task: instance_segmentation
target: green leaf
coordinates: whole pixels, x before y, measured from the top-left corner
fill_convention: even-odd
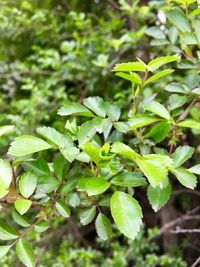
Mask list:
[[[12,125],[3,125],[5,126],[1,126],[0,129],[0,136],[13,132],[14,128],[14,126]]]
[[[40,176],[39,180],[38,178],[38,183],[37,188],[39,192],[44,194],[49,193],[50,193],[56,189],[58,188],[59,184],[59,180],[54,177],[50,175],[42,175],[44,176]]]
[[[32,203],[33,202],[27,199],[19,199],[17,200],[16,200],[14,204],[15,208],[20,214],[21,215],[25,214],[29,209],[31,207]]]
[[[188,170],[188,171],[198,175],[200,175],[200,164],[198,164],[194,166],[189,169]]]
[[[200,30],[199,32],[200,26],[200,21],[199,20],[195,20],[193,26],[194,28],[197,41],[197,44],[200,44]]]
[[[0,159],[0,187],[3,187],[4,189],[8,189],[12,180],[12,169],[9,162],[6,160]]]
[[[104,107],[104,103],[102,99],[103,98],[97,97],[89,97],[85,99],[84,98],[83,103],[84,105],[91,110],[96,114],[101,117],[105,117],[106,115],[106,113]]]
[[[69,196],[69,205],[75,208],[76,206],[77,208],[80,204],[80,199],[78,194],[76,193],[71,193]]]
[[[136,172],[123,172],[114,177],[111,181],[112,184],[119,186],[131,187],[135,187],[139,186],[146,185],[146,181],[144,177],[140,174]]]
[[[193,17],[199,15],[200,13],[200,8],[198,8],[194,10],[189,14],[189,17]]]
[[[132,130],[134,130],[141,127],[151,124],[159,120],[159,118],[145,115],[136,115],[128,121],[129,124]]]
[[[136,200],[128,194],[127,194],[123,192],[116,191],[112,196],[110,205],[111,209],[111,213],[116,225],[123,234],[127,237],[131,239],[134,239],[137,235],[137,234],[140,229],[142,222],[142,213],[141,208]]]
[[[165,56],[161,57],[151,60],[148,64],[149,69],[153,72],[158,69],[162,66],[169,63],[176,61],[180,59],[180,56],[178,55],[175,55],[171,56]]]
[[[174,174],[177,178],[179,182],[183,185],[188,188],[193,189],[196,187],[197,183],[197,177],[192,173],[186,169],[184,168],[178,168],[173,171]]]
[[[68,135],[66,135],[62,134],[53,128],[49,127],[41,127],[37,128],[37,133],[44,137],[45,138],[58,148],[59,148],[64,157],[70,162],[71,162],[76,158],[79,153],[79,149],[74,146],[72,138]]]
[[[112,233],[112,226],[109,220],[106,216],[101,213],[100,212],[96,219],[95,224],[96,230],[99,237],[103,240],[107,240],[111,237]]]
[[[128,158],[132,160],[134,160],[134,158],[140,156],[137,153],[128,146],[124,144],[121,142],[115,142],[112,146],[111,152],[121,155]]]
[[[187,32],[183,34],[183,43],[186,45],[191,45],[198,44],[198,42],[194,34],[192,33]]]
[[[174,70],[172,69],[166,69],[164,70],[159,72],[153,75],[145,81],[144,85],[146,85],[159,79],[174,72]]]
[[[30,225],[30,224],[24,217],[20,215],[17,211],[13,210],[12,215],[13,220],[19,225],[23,227],[29,227]]]
[[[178,126],[183,127],[195,129],[200,129],[200,122],[199,122],[192,120],[184,120],[186,121],[182,121],[177,124]]]
[[[174,26],[172,26],[169,30],[168,34],[170,42],[173,44],[175,44],[178,38],[178,31],[176,27]]]
[[[13,240],[17,238],[18,238],[18,234],[15,229],[14,229],[5,223],[4,224],[1,220],[0,225],[0,240]]]
[[[6,245],[4,246],[0,246],[0,259],[2,259],[9,251],[12,246],[13,245]]]
[[[93,122],[94,121],[90,120],[86,122],[81,125],[78,132],[78,141],[80,146],[91,140],[92,138],[96,133],[96,129],[94,127]]]
[[[155,26],[148,28],[145,33],[148,35],[157,39],[164,39],[165,37],[165,36],[164,32],[159,28],[161,27],[153,27]]]
[[[116,130],[123,133],[127,133],[130,129],[129,124],[126,122],[117,122],[113,124],[115,125],[114,126]]]
[[[170,114],[166,108],[161,104],[160,103],[155,101],[151,101],[150,103],[145,105],[145,109],[152,112],[153,113],[165,119],[169,120],[171,116],[170,115]]]
[[[169,182],[168,185],[161,188],[162,187],[158,186],[154,188],[150,185],[149,185],[147,193],[148,197],[148,199],[151,205],[155,212],[156,212],[162,207],[166,204],[169,199],[171,195],[171,185]]]
[[[7,195],[9,191],[7,189],[0,187],[0,199],[1,199]]]
[[[40,127],[36,130],[38,134],[39,134],[46,139],[52,143],[59,148],[68,148],[73,147],[73,142],[70,136],[65,136],[67,135],[62,134],[53,128],[49,127],[48,127],[42,126],[44,127]]]
[[[111,71],[127,72],[134,71],[145,72],[146,70],[146,69],[143,63],[141,62],[127,62],[129,63],[124,63],[116,64],[113,70]]]
[[[32,250],[28,242],[27,241],[20,238],[17,243],[16,246],[16,253],[19,259],[25,266],[30,267],[34,267],[34,255]]]
[[[83,151],[89,155],[92,160],[92,161],[96,163],[97,166],[101,160],[100,153],[100,149],[96,147],[93,143],[89,142],[87,142],[82,148]]]
[[[87,225],[92,222],[92,221],[94,218],[96,214],[96,208],[94,207],[92,207],[88,209],[82,212],[81,211],[80,217],[80,221],[82,225]]]
[[[34,192],[36,188],[37,184],[37,176],[33,173],[29,171],[29,172],[24,173],[20,178],[19,183],[19,188],[20,192],[25,198],[29,198]]]
[[[191,27],[187,18],[183,11],[179,8],[174,8],[165,12],[166,15],[171,22],[182,32],[191,32]]]
[[[66,107],[61,107],[58,111],[58,115],[63,116],[75,115],[80,116],[84,116],[91,117],[95,116],[90,112],[91,111],[79,103],[75,102],[69,102]]]
[[[46,161],[40,158],[37,158],[39,159],[28,161],[30,162],[24,162],[23,164],[23,168],[24,166],[25,170],[28,170],[34,172],[37,176],[46,175],[50,175],[50,173],[51,173],[48,165]]]
[[[140,77],[137,73],[131,73],[129,74],[121,72],[117,72],[115,75],[127,80],[128,80],[132,82],[137,84],[141,84],[142,82],[141,78]]]
[[[49,227],[48,223],[44,220],[40,220],[42,221],[37,222],[34,226],[35,231],[39,233],[41,233],[47,230]]]
[[[57,210],[60,215],[66,218],[67,218],[69,217],[71,213],[69,208],[66,203],[60,200],[57,200],[55,205]]]
[[[58,155],[60,156],[57,156],[53,163],[53,165],[56,177],[57,177],[61,180],[64,179],[66,172],[67,171],[69,167],[69,163],[66,160],[62,155]]]
[[[116,105],[112,104],[108,102],[104,102],[104,106],[106,113],[110,119],[114,121],[118,121],[120,117],[121,113],[121,112],[120,108]]]
[[[33,153],[45,150],[52,148],[51,147],[48,143],[41,139],[37,137],[25,135],[24,136],[18,137],[12,142],[8,152],[10,154],[13,156],[17,157],[21,157],[32,154]]]
[[[104,192],[110,187],[110,183],[106,181],[102,178],[98,177],[93,178],[89,179],[89,180],[86,184],[86,185],[85,189],[89,196],[98,195]]]
[[[175,167],[173,168],[177,168],[179,167],[185,162],[192,156],[194,152],[194,148],[193,147],[185,146],[179,146],[172,155],[173,160],[174,162],[173,166]]]
[[[142,157],[144,158],[136,158],[135,161],[141,170],[147,178],[152,186],[155,187],[159,185],[167,176],[167,170],[165,166],[164,167],[163,162],[155,159],[150,159],[146,158]],[[162,156],[160,155],[159,155],[157,156]]]
[[[182,96],[177,94],[173,94],[171,95],[170,95],[169,99],[169,103],[172,110],[173,110],[177,108],[182,107],[186,102],[187,104],[188,98],[187,96]]]
[[[165,88],[166,91],[171,92],[180,93],[184,94],[188,92],[189,92],[189,88],[187,88],[187,86],[183,84],[177,83],[172,83],[168,84]]]
[[[170,124],[167,122],[161,122],[157,124],[152,128],[151,129],[145,136],[145,138],[151,138],[157,143],[159,143],[163,141],[168,135],[170,131]]]

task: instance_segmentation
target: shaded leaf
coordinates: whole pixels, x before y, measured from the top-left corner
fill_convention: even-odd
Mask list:
[[[108,240],[111,237],[112,233],[112,226],[109,220],[106,216],[101,213],[100,212],[96,219],[95,224],[96,230],[99,237],[104,240]]]

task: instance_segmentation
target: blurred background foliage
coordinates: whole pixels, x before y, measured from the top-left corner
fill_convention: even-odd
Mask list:
[[[83,98],[92,95],[97,95],[117,103],[124,109],[124,114],[127,113],[127,106],[131,98],[131,89],[129,83],[115,76],[111,71],[115,63],[133,61],[138,57],[148,61],[155,56],[169,55],[180,52],[178,34],[171,23],[167,22],[161,8],[167,4],[164,0],[143,1],[131,0],[81,0],[32,0],[27,1],[17,0],[0,0],[0,9],[0,125],[15,124],[15,130],[13,134],[0,139],[1,154],[5,154],[8,144],[14,136],[21,134],[32,134],[37,126],[42,125],[52,126],[60,130],[64,128],[64,121],[57,116],[57,110],[69,100],[81,102]],[[148,233],[144,230],[135,241],[128,241],[117,236],[113,238],[111,242],[101,242],[95,238],[94,227],[83,233],[80,227],[71,222],[63,229],[59,228],[59,232],[50,232],[46,240],[32,234],[32,238],[38,245],[38,266],[68,267],[73,266],[104,266],[124,267],[129,266],[144,267],[159,266],[188,266],[185,261],[192,263],[199,253],[198,241],[192,236],[173,237],[174,245],[166,248],[161,237],[156,237],[157,231],[154,227],[161,224],[161,214],[155,215],[143,199],[145,212],[144,211],[146,224],[149,229]],[[154,86],[147,87],[144,93],[146,97],[156,92],[160,98],[165,99],[164,85],[173,80],[179,81],[183,80],[192,88],[199,84],[200,79],[196,71],[182,67],[177,69],[173,77],[167,76]],[[183,210],[184,212],[192,208],[194,203],[199,202],[185,195],[175,198],[177,210],[166,207],[175,219]],[[15,255],[9,254],[0,263],[2,267],[13,266],[20,266],[15,264]],[[191,116],[200,122],[200,112],[197,106],[191,110]],[[197,145],[200,139],[196,136],[191,142]],[[191,138],[190,132],[186,138]],[[164,100],[169,104],[169,99]]]

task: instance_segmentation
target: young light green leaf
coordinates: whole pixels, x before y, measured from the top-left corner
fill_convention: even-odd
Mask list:
[[[85,189],[87,193],[89,196],[98,195],[104,192],[110,187],[110,183],[103,179],[104,178],[98,177],[94,177],[96,178],[92,178],[87,181]]]
[[[14,128],[14,126],[12,125],[3,125],[5,126],[1,126],[0,129],[0,136],[13,132]]]
[[[199,15],[200,13],[200,8],[198,8],[194,10],[189,14],[189,17],[193,17]]]
[[[171,195],[171,185],[169,182],[168,185],[164,187],[160,188],[162,187],[158,186],[154,188],[150,185],[149,186],[147,191],[148,199],[151,205],[155,212],[156,212],[162,207],[166,204],[169,199]]]
[[[169,63],[176,61],[180,59],[180,56],[178,55],[174,55],[172,56],[165,56],[157,58],[154,59],[149,62],[148,65],[149,69],[153,72],[158,69],[162,66]]]
[[[21,215],[25,214],[29,209],[31,207],[32,203],[33,202],[27,199],[19,199],[17,200],[16,200],[14,204],[15,208],[19,213]]]
[[[37,137],[25,135],[24,136],[18,137],[12,142],[8,152],[10,154],[13,156],[17,157],[21,157],[29,155],[33,153],[34,153],[45,150],[50,149],[51,147],[48,143],[41,139]]]
[[[19,188],[20,192],[25,198],[29,198],[34,192],[36,188],[37,184],[37,176],[33,173],[29,171],[29,172],[24,173],[20,178],[19,183]]]
[[[153,113],[165,119],[169,120],[171,116],[170,115],[170,114],[166,108],[161,104],[159,102],[154,101],[150,102],[151,103],[145,105],[145,109],[152,112]]]
[[[186,169],[184,168],[178,168],[173,171],[174,174],[177,178],[179,182],[183,185],[188,188],[193,189],[196,187],[197,183],[197,177],[192,173]]]
[[[111,152],[121,155],[128,158],[132,160],[134,160],[134,158],[140,156],[137,153],[128,146],[124,144],[121,142],[115,142],[112,146]]]
[[[80,217],[80,221],[82,225],[87,225],[92,222],[92,221],[94,218],[96,214],[96,209],[93,205],[93,207],[89,208],[86,210],[82,212],[81,211]]]
[[[81,116],[92,117],[94,116],[89,109],[88,109],[79,103],[73,102],[68,103],[65,107],[61,107],[58,111],[58,115],[63,116],[76,115]]]
[[[124,63],[116,64],[113,70],[111,71],[123,72],[138,71],[145,72],[146,70],[145,66],[143,66],[145,65],[141,63],[143,62],[127,62],[129,63]]]
[[[4,246],[0,246],[0,259],[2,259],[9,251],[12,246],[13,245],[6,245]]]
[[[141,84],[142,82],[141,78],[140,77],[137,73],[132,73],[128,74],[123,72],[117,72],[115,75],[127,80],[131,81],[132,82],[137,84]]]
[[[194,166],[189,169],[188,170],[188,171],[198,175],[200,175],[200,164],[198,164]]]
[[[55,205],[57,210],[59,214],[66,218],[67,218],[69,217],[71,213],[69,208],[66,203],[60,200],[57,200]]]
[[[173,166],[175,167],[173,168],[177,168],[179,167],[192,156],[194,152],[194,148],[187,146],[179,146],[172,155],[173,160],[174,162]]]
[[[184,120],[186,121],[182,121],[178,123],[178,126],[183,127],[195,129],[200,129],[200,122],[199,122],[192,120]]]
[[[130,126],[132,130],[134,130],[141,127],[152,124],[153,123],[161,119],[158,119],[160,118],[144,115],[136,115],[128,121],[128,123]]]
[[[97,97],[89,97],[85,99],[84,98],[83,103],[84,105],[91,110],[96,114],[101,117],[105,117],[106,115],[106,113],[104,107],[104,103],[102,99],[103,98]]]
[[[131,187],[135,187],[139,186],[146,185],[146,180],[140,173],[134,172],[123,172],[115,176],[111,181],[111,183],[118,186]]]
[[[106,216],[101,213],[100,212],[96,219],[95,224],[96,230],[99,237],[104,240],[108,240],[111,237],[112,233],[112,226],[109,220]]]
[[[174,8],[165,12],[166,15],[171,22],[182,32],[191,32],[191,27],[187,18],[183,11],[179,8]]]
[[[4,189],[8,189],[12,180],[12,169],[10,163],[6,160],[0,159],[0,187],[3,187]]]
[[[135,158],[135,162],[136,162],[140,169],[144,174],[147,178],[152,186],[153,187],[155,187],[159,185],[167,176],[167,170],[166,166],[164,166],[162,161],[154,159],[142,158]]]
[[[145,81],[144,85],[146,85],[159,79],[170,74],[174,72],[174,70],[172,69],[166,69],[164,70],[159,72],[153,75]]]
[[[34,267],[34,255],[32,249],[27,241],[20,238],[17,243],[16,246],[16,253],[19,259],[25,266],[30,267]]]
[[[13,240],[17,238],[18,238],[18,234],[15,229],[11,227],[5,223],[4,224],[1,220],[0,225],[0,240]]]
[[[111,211],[112,216],[116,224],[120,231],[121,232],[127,237],[131,239],[134,239],[140,229],[142,222],[142,213],[141,208],[136,200],[128,194],[127,194],[123,192],[116,191],[112,196],[110,205]]]
[[[168,135],[170,131],[170,124],[167,122],[161,122],[157,124],[152,128],[151,129],[145,136],[145,138],[151,138],[157,143],[159,143],[163,141]]]

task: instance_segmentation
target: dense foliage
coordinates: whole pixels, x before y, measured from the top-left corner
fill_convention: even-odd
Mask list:
[[[0,13],[1,50],[0,63],[1,107],[1,126],[0,130],[2,155],[0,162],[0,198],[1,206],[0,237],[2,244],[0,248],[0,257],[4,266],[10,266],[16,263],[15,256],[26,266],[139,266],[187,266],[184,260],[191,264],[195,261],[199,253],[199,249],[192,249],[200,243],[193,233],[199,233],[198,178],[200,174],[199,149],[198,145],[200,129],[199,89],[200,43],[200,9],[196,0],[152,1],[147,2],[119,0],[106,3],[85,1],[80,5],[79,1],[45,1],[41,3],[33,1],[2,1]],[[170,252],[172,257],[159,254],[163,252]],[[188,252],[183,261],[182,255],[186,250]],[[158,230],[147,229],[158,225]],[[179,240],[184,241],[180,247],[177,246]],[[90,243],[95,241],[95,245],[91,247]],[[66,231],[74,233],[69,235]]]

